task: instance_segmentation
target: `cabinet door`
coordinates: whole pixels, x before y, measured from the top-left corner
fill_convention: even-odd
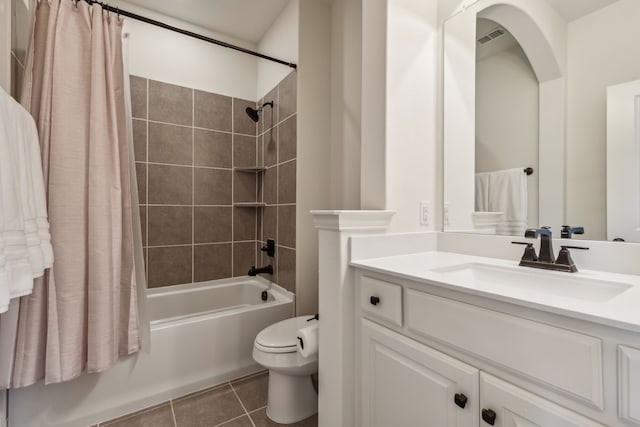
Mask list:
[[[603,425],[519,388],[483,372],[480,375],[480,395],[481,427],[492,425],[499,427],[604,427]]]
[[[363,427],[388,427],[392,426],[421,427],[465,427],[477,426],[479,421],[478,408],[478,388],[479,374],[477,369],[463,363],[401,335],[363,319],[362,324],[362,343],[360,380],[361,404],[360,422]]]

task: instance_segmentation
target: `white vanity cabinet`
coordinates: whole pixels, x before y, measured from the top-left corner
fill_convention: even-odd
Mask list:
[[[360,425],[374,427],[404,426],[471,427],[478,425],[478,390],[479,370],[363,318],[362,322],[361,385],[361,402],[362,408]]]
[[[640,426],[640,351],[630,346],[614,345],[623,334],[613,338],[600,336],[604,329],[572,328],[578,324],[572,320],[554,323],[534,318],[519,315],[518,309],[503,303],[493,304],[482,298],[462,297],[460,302],[452,293],[437,295],[437,287],[362,269],[356,269],[357,305],[356,309],[358,346],[356,351],[357,381],[357,425],[363,427],[413,426],[436,427],[462,426],[549,427]],[[494,309],[502,304],[513,311]]]

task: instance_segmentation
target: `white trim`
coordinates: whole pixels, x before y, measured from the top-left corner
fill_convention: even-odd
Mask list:
[[[320,229],[341,231],[348,230],[384,230],[388,228],[392,217],[395,213],[394,211],[382,210],[314,210],[310,211],[313,218],[316,228]]]

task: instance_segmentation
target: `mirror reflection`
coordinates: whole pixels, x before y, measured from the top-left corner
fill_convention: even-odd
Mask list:
[[[638,116],[630,82],[640,80],[640,56],[634,55],[640,35],[636,22],[640,12],[640,2],[632,0],[594,0],[590,1],[548,0],[506,1],[478,0],[445,22],[444,146],[445,158],[444,172],[445,230],[522,236],[524,229],[548,225],[559,238],[562,225],[582,226],[586,232],[573,238],[639,241],[634,230],[640,229],[637,175],[640,171],[640,162],[620,154],[637,145]],[[620,85],[628,89],[626,95],[618,95],[619,102],[614,115],[607,95]],[[607,176],[619,169],[626,169],[623,177]],[[625,211],[624,219],[610,220]]]

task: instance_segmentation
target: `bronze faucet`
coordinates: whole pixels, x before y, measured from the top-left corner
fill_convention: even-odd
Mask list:
[[[540,235],[540,249],[537,256],[532,243],[526,242],[513,242],[511,243],[527,245],[519,264],[521,266],[568,272],[578,272],[577,268],[570,255],[569,249],[575,249],[588,250],[589,248],[583,247],[563,245],[556,260],[554,255],[552,244],[552,233],[550,227],[545,226],[538,229],[527,229],[525,232],[525,238],[536,238]]]

